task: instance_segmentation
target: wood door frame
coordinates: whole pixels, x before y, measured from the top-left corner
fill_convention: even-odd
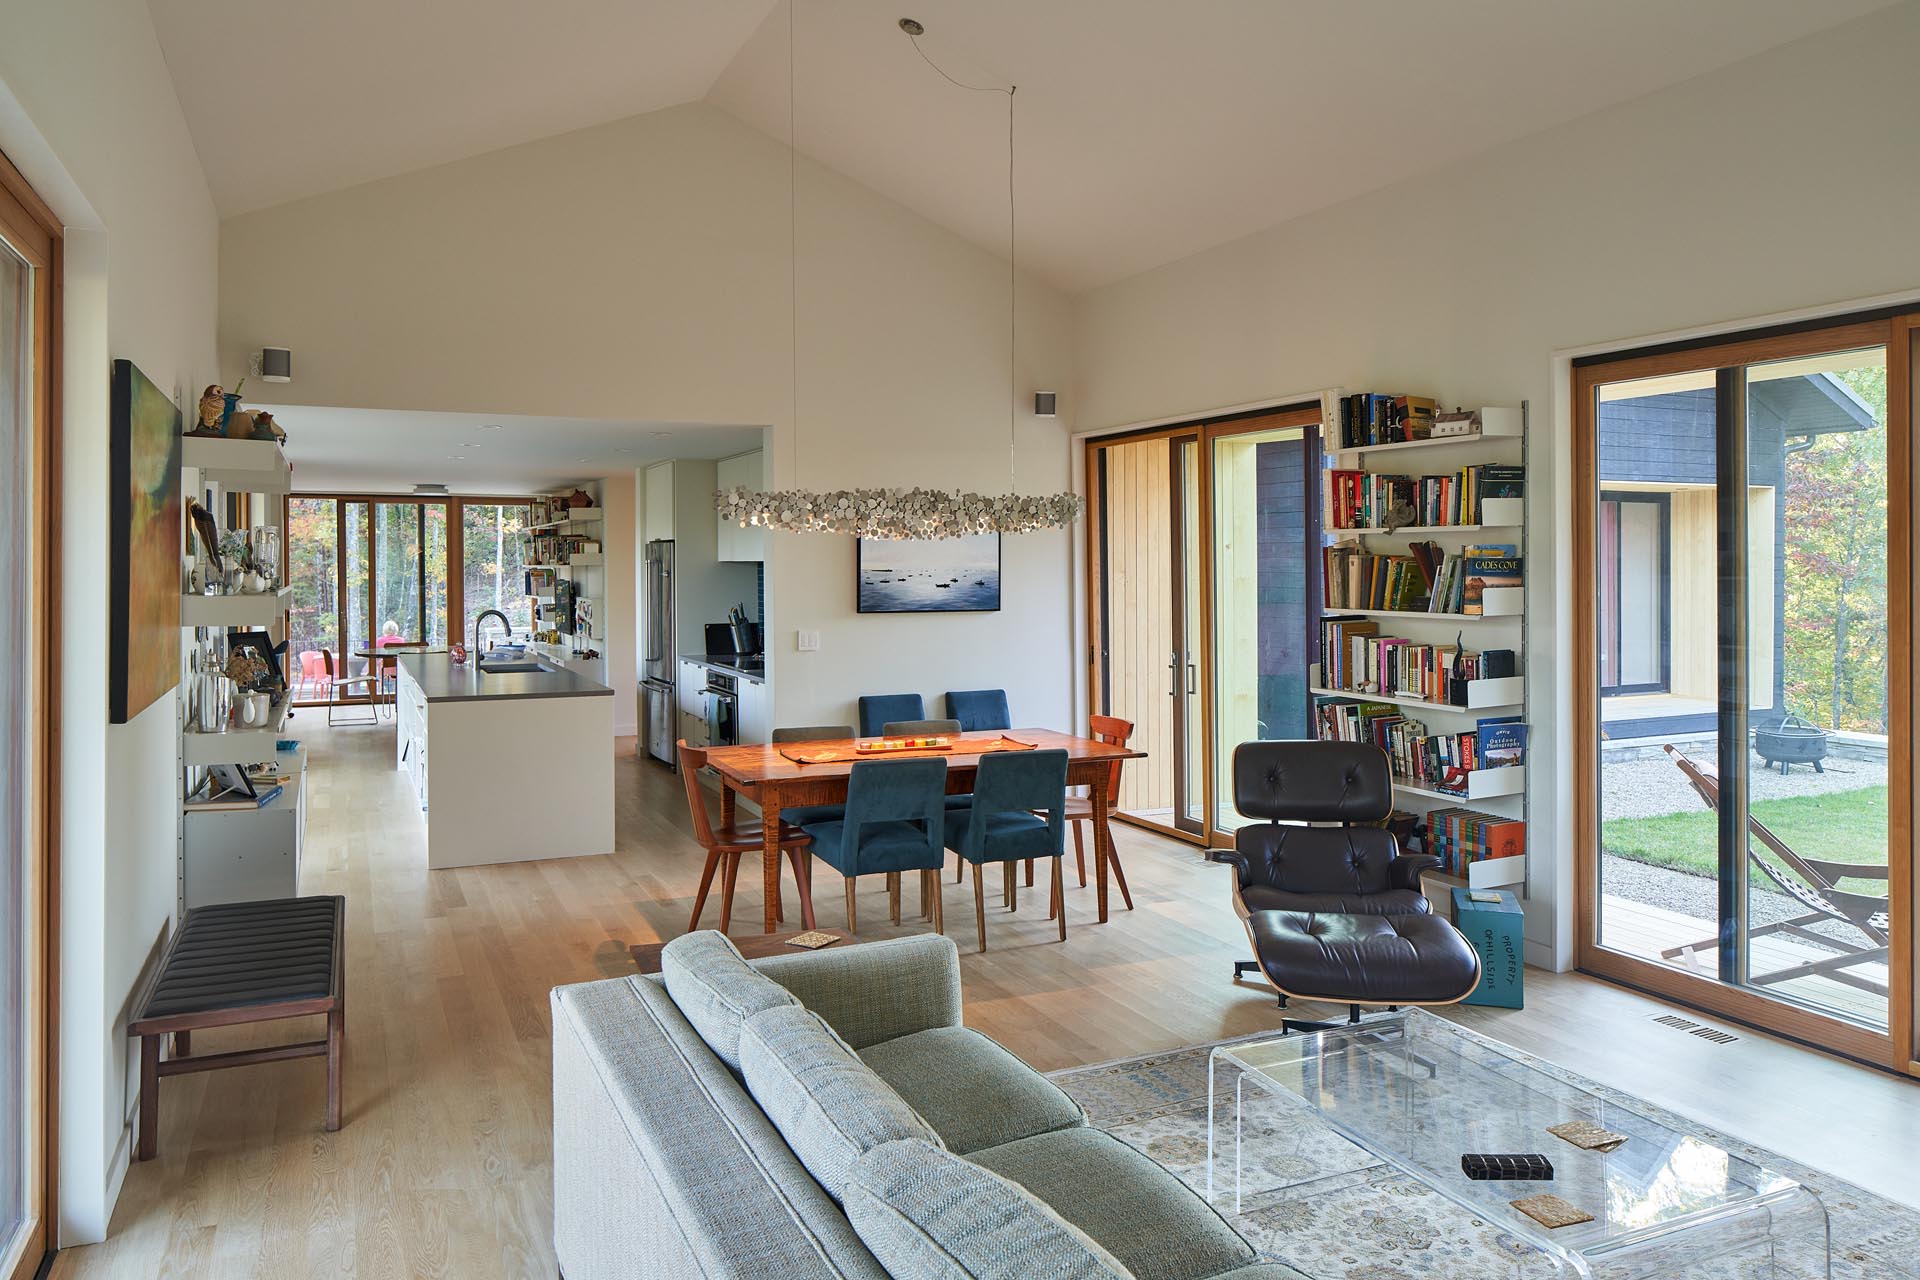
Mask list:
[[[1107,497],[1099,463],[1099,450],[1114,445],[1166,440],[1173,449],[1181,439],[1197,439],[1199,523],[1200,620],[1199,678],[1204,821],[1198,834],[1114,810],[1112,819],[1201,846],[1231,843],[1231,833],[1217,827],[1220,808],[1214,688],[1216,591],[1213,549],[1215,541],[1213,443],[1219,439],[1262,431],[1322,426],[1324,417],[1323,404],[1319,399],[1091,437],[1083,440],[1085,476],[1088,492],[1086,596],[1088,612],[1087,706],[1103,711],[1101,638],[1106,606],[1102,590],[1104,511]],[[1310,494],[1309,535],[1315,531],[1312,513],[1318,497]]]
[[[1889,565],[1888,638],[1889,653],[1907,658],[1889,663],[1888,705],[1905,713],[1908,722],[1889,733],[1888,885],[1892,925],[1889,958],[1888,1031],[1885,1035],[1746,988],[1732,986],[1598,946],[1596,934],[1600,909],[1598,778],[1601,721],[1597,655],[1597,600],[1592,592],[1573,592],[1575,965],[1586,972],[1876,1066],[1917,1075],[1913,925],[1916,918],[1913,771],[1920,677],[1913,656],[1915,573],[1920,567],[1920,548],[1910,506],[1920,486],[1911,434],[1914,426],[1912,371],[1915,313],[1861,319],[1846,317],[1753,335],[1657,348],[1615,359],[1595,355],[1575,361],[1571,371],[1573,520],[1572,571],[1576,579],[1596,566],[1598,501],[1597,392],[1601,385],[1884,345],[1888,370],[1888,545],[1890,556],[1905,555],[1906,565]],[[1893,487],[1904,479],[1905,494]]]
[[[29,1122],[25,1174],[29,1214],[38,1212],[21,1254],[2,1280],[21,1280],[36,1273],[55,1249],[57,1216],[58,1008],[61,697],[61,570],[54,548],[63,477],[62,421],[64,244],[61,222],[4,154],[0,152],[0,235],[34,267],[34,414],[37,426],[31,459],[34,508],[31,518],[35,549],[30,569],[29,615],[39,620],[29,684],[33,776],[24,791],[30,810],[27,836],[29,904],[38,954],[27,988],[28,1051],[25,1060],[31,1077],[24,1082]]]

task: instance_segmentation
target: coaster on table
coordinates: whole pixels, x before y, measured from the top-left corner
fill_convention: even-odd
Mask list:
[[[1616,1150],[1627,1142],[1627,1137],[1603,1128],[1589,1121],[1571,1121],[1547,1127],[1548,1132],[1580,1148],[1606,1153]]]
[[[1542,1194],[1510,1202],[1513,1207],[1551,1229],[1593,1221],[1594,1217],[1554,1194]]]
[[[819,949],[833,944],[840,940],[836,935],[817,930],[800,933],[787,940],[787,945],[808,949]]]

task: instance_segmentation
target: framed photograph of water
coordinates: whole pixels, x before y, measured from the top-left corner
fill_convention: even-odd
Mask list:
[[[950,539],[914,540],[858,539],[858,611],[862,613],[903,613],[997,611],[1001,608],[1001,535],[990,533]]]

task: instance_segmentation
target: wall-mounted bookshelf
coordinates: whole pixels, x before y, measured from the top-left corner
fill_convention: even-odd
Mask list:
[[[302,751],[279,752],[292,706],[291,686],[273,701],[261,724],[248,726],[236,715],[224,732],[201,732],[194,728],[191,701],[197,694],[192,673],[187,672],[177,701],[182,814],[177,833],[179,851],[178,898],[181,908],[210,903],[297,895],[305,810],[305,757]],[[181,440],[184,491],[204,500],[224,526],[231,497],[239,502],[243,525],[248,504],[254,506],[253,521],[285,527],[284,504],[270,501],[264,514],[248,495],[278,498],[292,491],[291,469],[277,441],[187,436]],[[209,649],[222,660],[230,654],[229,630],[267,631],[282,639],[294,592],[289,584],[270,591],[213,595],[183,593],[179,605],[186,653]],[[273,761],[282,791],[264,806],[244,809],[197,809],[186,802],[199,789],[206,768],[216,765],[254,766]]]
[[[1414,397],[1341,398],[1341,420],[1327,431],[1330,477],[1322,501],[1322,531],[1332,552],[1353,557],[1323,573],[1323,619],[1340,624],[1338,661],[1312,667],[1309,691],[1322,737],[1363,733],[1394,742],[1396,807],[1413,813],[1422,829],[1466,815],[1465,827],[1527,821],[1527,766],[1478,759],[1478,739],[1509,736],[1496,722],[1527,724],[1525,661],[1528,568],[1524,538],[1531,477],[1525,475],[1527,406],[1480,408],[1469,417],[1437,413],[1434,403]],[[1452,885],[1508,885],[1524,895],[1525,856],[1464,861],[1432,875],[1429,892],[1441,898]],[[1492,672],[1455,682],[1448,674],[1455,647]],[[1428,609],[1433,590],[1443,582],[1470,612]],[[1367,608],[1333,603],[1336,586],[1343,600],[1366,599]],[[1483,563],[1490,570],[1476,583],[1467,570]],[[1404,768],[1417,750],[1419,778]],[[1455,558],[1456,580],[1444,577]]]

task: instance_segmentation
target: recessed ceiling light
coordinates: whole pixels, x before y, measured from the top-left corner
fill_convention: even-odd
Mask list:
[[[458,447],[471,449],[479,446],[471,442],[461,442]]]
[[[489,423],[487,424],[480,424],[480,430],[495,431],[502,429],[501,425],[496,423]]]

